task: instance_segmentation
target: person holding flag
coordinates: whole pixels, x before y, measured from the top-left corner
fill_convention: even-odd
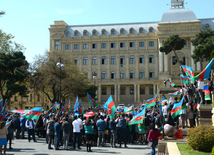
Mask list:
[[[119,147],[121,148],[122,141],[122,137],[123,137],[125,146],[126,149],[127,147],[126,142],[127,144],[126,131],[126,122],[125,115],[124,114],[120,116],[119,124],[119,128],[120,132],[119,130],[120,136],[120,146]]]

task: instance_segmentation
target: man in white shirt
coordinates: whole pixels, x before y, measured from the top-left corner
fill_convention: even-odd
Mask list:
[[[168,106],[166,102],[165,104],[162,108],[162,110],[164,118],[167,118],[167,112]]]
[[[80,126],[81,124],[80,131],[80,142],[79,146],[81,146],[82,139],[81,141],[82,136],[84,133],[83,127],[83,123],[82,119],[83,117],[81,113],[80,116],[79,114],[77,121],[78,119]]]
[[[80,128],[82,127],[80,123],[81,122],[77,120],[77,116],[74,116],[74,121],[72,122],[73,128],[73,148],[75,151],[76,143],[76,137],[78,140],[78,149],[82,149],[80,147]]]
[[[34,142],[38,142],[35,140],[35,134],[34,127],[36,124],[33,120],[29,119],[28,119],[25,124],[26,129],[27,129],[28,135],[28,139],[29,143],[31,139],[30,140],[30,135],[32,135],[32,137],[34,141]]]

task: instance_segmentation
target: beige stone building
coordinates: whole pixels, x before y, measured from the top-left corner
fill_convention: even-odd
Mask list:
[[[159,96],[164,92],[166,94],[174,91],[169,85],[165,88],[162,80],[170,78],[178,85],[181,85],[180,78],[180,72],[179,65],[173,53],[166,55],[158,50],[162,45],[163,41],[173,34],[177,34],[186,40],[186,44],[184,48],[178,52],[179,58],[183,65],[191,66],[195,70],[201,71],[199,63],[195,64],[191,56],[195,47],[190,43],[197,33],[209,28],[214,29],[214,18],[210,19],[197,19],[193,11],[184,8],[184,0],[171,0],[171,9],[164,12],[161,21],[153,22],[128,23],[112,24],[88,25],[69,25],[63,21],[56,21],[49,27],[50,35],[50,51],[60,50],[64,52],[69,52],[73,57],[73,61],[78,65],[79,69],[87,75],[87,79],[93,82],[95,82],[98,87],[97,98],[98,96],[98,103],[104,103],[111,94],[116,104],[122,103],[125,104],[137,104],[140,100],[152,98],[157,92]]]

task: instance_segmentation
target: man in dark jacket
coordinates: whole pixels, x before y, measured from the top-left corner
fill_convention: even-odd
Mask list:
[[[212,96],[213,86],[213,82],[210,77],[209,79],[208,77],[208,82],[209,80],[208,85],[210,93],[210,99],[209,103],[212,103]]]
[[[99,120],[97,121],[96,125],[98,129],[98,135],[97,144],[98,148],[99,146],[100,141],[102,141],[102,145],[104,148],[105,135],[106,123],[103,119],[103,116],[101,115]]]
[[[116,149],[115,139],[116,141],[116,130],[117,132],[116,126],[115,117],[113,117],[110,121],[110,125],[109,123],[111,134],[111,141],[110,139],[111,143],[112,148],[114,146]]]
[[[68,122],[68,118],[63,119],[66,121],[62,124],[63,137],[63,141],[64,149],[67,150],[68,149],[68,145],[70,136],[71,127],[71,123]]]
[[[148,143],[147,139],[149,134],[150,129],[149,126],[151,124],[151,120],[149,115],[145,114],[145,120],[144,118],[145,125],[146,139],[146,143]]]
[[[15,129],[16,133],[16,139],[20,139],[21,128],[20,125],[20,116],[17,114],[15,119],[14,120]]]
[[[122,138],[123,136],[125,147],[126,148],[127,148],[126,143],[127,143],[126,132],[126,119],[124,117],[126,116],[124,114],[120,116],[119,124],[120,136],[120,146],[118,147],[121,147],[122,142]]]
[[[51,146],[52,139],[54,139],[54,120],[51,118],[50,122],[48,123],[47,128],[48,142],[48,149],[53,149]]]
[[[54,133],[55,137],[54,135],[54,142],[55,150],[59,150],[58,146],[59,147],[60,134],[61,128],[61,127],[59,123],[60,123],[60,119],[56,118],[54,126],[55,135]]]
[[[23,117],[19,119],[21,120],[20,121],[21,133],[22,133],[21,136],[22,139],[25,139],[25,135],[24,137],[25,131],[25,125],[26,121],[24,117]]]

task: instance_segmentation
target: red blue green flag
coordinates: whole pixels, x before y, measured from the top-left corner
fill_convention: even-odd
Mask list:
[[[142,105],[141,99],[139,102],[139,105],[137,106],[141,107]]]
[[[104,105],[105,111],[106,109],[109,115],[110,119],[112,119],[115,115],[116,108],[112,98],[112,96],[110,96],[107,101]]]
[[[44,107],[36,107],[32,109],[26,114],[25,119],[33,119],[38,120],[40,116],[41,112],[43,108]]]
[[[125,112],[126,113],[135,111],[134,110],[134,105],[130,106]]]
[[[162,100],[164,101],[160,101],[159,104],[160,105],[165,105],[165,103],[168,103],[168,100]]]
[[[171,96],[168,102],[168,103],[170,106],[173,101],[174,101],[172,97]]]
[[[70,101],[69,99],[68,105],[66,111],[67,112],[71,110],[72,106]]]
[[[175,103],[172,109],[171,114],[171,115],[173,119],[177,116],[180,115],[180,111],[182,110],[182,105],[184,100],[184,96],[181,101],[177,103]]]
[[[65,110],[65,109],[62,105],[61,109],[63,113]]]
[[[107,129],[105,132],[106,135],[109,135],[109,131]]]
[[[129,123],[129,125],[140,124],[142,124],[144,119],[145,113],[145,111],[146,107],[144,107],[142,111],[135,116]]]
[[[162,99],[167,99],[163,92],[162,93]]]
[[[53,111],[55,109],[60,109],[60,104],[59,103],[55,103],[53,107]]]
[[[157,93],[152,99],[146,100],[143,101],[146,107],[150,107],[155,106],[157,97]]]
[[[182,82],[185,84],[191,84],[192,82],[191,78],[185,76],[181,74],[180,73],[181,81]]]
[[[172,82],[171,78],[170,78],[166,81],[173,87],[177,87],[175,83]]]
[[[180,91],[177,91],[173,93],[167,93],[170,95],[175,96],[180,94]]]
[[[74,112],[77,111],[80,113],[78,114],[83,114],[85,112],[83,112],[81,103],[78,97],[79,96],[77,96],[74,108]]]
[[[90,102],[95,109],[97,106],[97,102],[87,93],[88,102]]]
[[[208,85],[204,85],[203,90],[203,91],[205,95],[205,100],[210,100],[211,99],[210,96],[209,86]]]
[[[183,69],[186,75],[191,77],[192,79],[194,77],[194,73],[193,69],[189,66],[181,65],[181,66]]]

